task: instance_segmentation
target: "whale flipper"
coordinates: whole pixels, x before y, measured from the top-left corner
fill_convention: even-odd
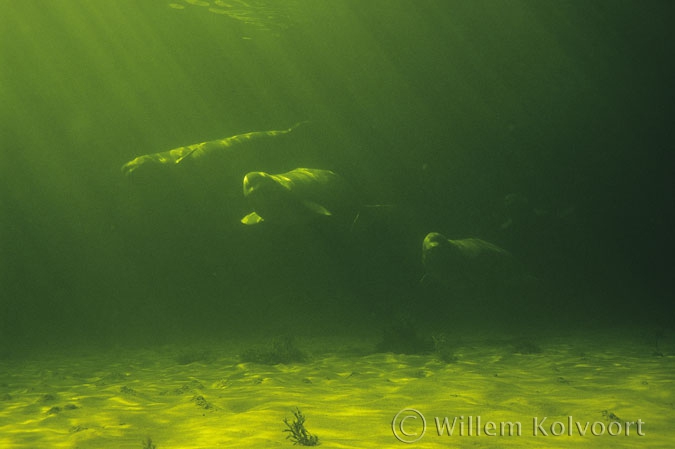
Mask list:
[[[332,214],[328,209],[321,205],[315,202],[311,201],[303,201],[302,203],[304,204],[307,209],[313,212],[318,215],[331,216]]]
[[[262,217],[259,216],[256,212],[252,212],[247,215],[241,219],[241,223],[248,225],[253,225],[258,224],[264,221]]]

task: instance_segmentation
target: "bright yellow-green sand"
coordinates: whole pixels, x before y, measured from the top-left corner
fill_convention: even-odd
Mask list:
[[[264,341],[211,341],[203,344],[150,346],[134,348],[64,350],[0,360],[0,447],[4,449],[57,448],[142,448],[148,436],[158,448],[240,448],[293,447],[284,431],[283,417],[293,418],[292,412],[296,406],[306,415],[306,428],[318,437],[322,448],[381,448],[385,447],[456,448],[483,447],[582,448],[671,448],[675,438],[675,347],[667,335],[656,350],[652,331],[625,332],[542,336],[520,339],[511,335],[449,336],[456,348],[456,361],[444,364],[432,355],[403,355],[373,352],[377,339],[299,337],[296,345],[310,355],[307,362],[273,366],[239,362],[238,354],[249,347],[263,345]],[[422,439],[409,445],[397,441],[392,430],[392,418],[405,407],[422,412],[428,424]],[[521,436],[495,436],[475,435],[478,415],[482,426],[491,420],[499,433],[499,422],[521,422]],[[575,422],[595,424],[596,433],[607,425],[604,435],[593,436],[589,427],[585,436],[567,435],[569,416]],[[421,433],[421,417],[412,417],[394,426],[411,435]],[[453,436],[438,436],[435,418],[457,420]],[[513,351],[520,340],[539,345],[540,353],[520,354]],[[541,420],[548,435],[533,436],[533,418]],[[625,437],[625,422],[642,420],[642,437],[633,424]],[[472,435],[467,435],[469,415],[473,421]],[[609,436],[606,430],[621,431],[621,435]]]

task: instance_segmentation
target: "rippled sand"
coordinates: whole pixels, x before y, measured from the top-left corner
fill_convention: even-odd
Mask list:
[[[421,439],[408,447],[520,447],[669,448],[675,439],[672,419],[675,412],[675,347],[665,339],[656,349],[646,331],[625,334],[571,335],[523,339],[507,335],[484,337],[457,337],[453,347],[456,360],[446,364],[432,355],[403,355],[373,352],[377,342],[353,338],[317,339],[300,337],[296,344],[310,356],[306,362],[286,365],[240,364],[238,354],[259,342],[228,341],[100,351],[81,349],[67,353],[13,357],[0,360],[0,448],[142,448],[148,436],[158,448],[238,448],[291,447],[283,421],[297,407],[307,416],[306,429],[318,436],[322,448],[405,447],[394,435],[395,430],[402,439]],[[499,435],[500,423],[520,423],[521,435]],[[533,435],[535,417],[548,435]],[[576,421],[582,430],[588,421],[586,436],[580,436]],[[410,408],[393,423],[398,411]],[[426,421],[426,433],[422,435],[422,415]],[[454,419],[455,425],[452,437],[447,434]],[[568,436],[570,419],[573,425],[572,436]],[[629,425],[625,436],[626,422],[643,422]]]

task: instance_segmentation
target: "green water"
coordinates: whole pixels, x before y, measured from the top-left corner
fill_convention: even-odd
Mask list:
[[[672,151],[672,5],[658,1],[430,1],[377,0],[204,2],[170,1],[1,0],[0,9],[0,355],[9,358],[35,347],[88,343],[141,345],[204,336],[379,333],[393,322],[424,329],[515,327],[621,326],[633,322],[661,328],[672,327],[672,168],[666,156]],[[246,227],[238,221],[250,211],[241,193],[242,170],[278,173],[300,167],[336,170],[353,185],[363,204],[395,205],[395,213],[372,220],[361,233],[312,225],[297,227]],[[434,230],[452,238],[479,237],[508,249],[540,284],[537,294],[522,298],[513,309],[494,298],[477,305],[443,287],[422,287],[422,238]],[[248,150],[229,166],[213,164],[202,173],[159,179],[149,185],[130,184],[119,167],[138,156],[248,132],[286,129],[301,120],[309,123],[288,136]],[[526,223],[507,224],[503,203],[506,194],[527,198]]]

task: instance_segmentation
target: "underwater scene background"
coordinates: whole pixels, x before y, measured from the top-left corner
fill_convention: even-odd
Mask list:
[[[231,2],[231,8],[159,1],[94,3],[85,1],[5,2],[2,23],[2,271],[2,340],[40,345],[53,338],[117,338],[229,331],[258,332],[267,328],[367,325],[412,308],[426,309],[417,281],[422,277],[421,246],[424,234],[434,231],[452,238],[479,237],[507,248],[549,287],[531,304],[546,320],[635,321],[669,322],[672,287],[672,166],[667,163],[672,144],[671,32],[666,22],[672,7],[666,2],[508,2],[263,2]],[[137,156],[242,133],[287,128],[300,121],[310,122],[290,140],[265,142],[267,150],[252,154],[243,171],[263,170],[277,173],[304,166],[334,170],[356,185],[364,203],[397,205],[399,222],[382,224],[362,241],[339,242],[306,229],[257,232],[238,223],[248,208],[240,194],[241,174],[214,167],[234,179],[237,191],[227,196],[207,183],[134,186],[120,173],[121,165]],[[511,193],[526,199],[529,213],[543,215],[538,223],[503,233],[505,197]],[[481,326],[491,317],[479,313],[443,319]],[[218,12],[240,10],[246,19]]]
[[[296,337],[305,340],[362,336],[375,342],[372,353],[426,354],[435,335],[487,335],[499,329],[516,334],[558,331],[569,336],[578,330],[619,335],[637,327],[644,341],[670,339],[673,326],[673,47],[673,4],[666,1],[575,1],[234,0],[0,1],[0,358],[8,369],[30,354],[66,353],[77,348],[140,348],[205,340],[221,342],[223,347],[246,338]],[[328,217],[295,224],[246,226],[239,221],[253,210],[242,193],[243,176],[255,170],[278,175],[302,167],[335,171],[352,187],[359,219],[335,223]],[[423,238],[434,231],[450,239],[479,238],[506,250],[517,262],[521,288],[511,289],[489,277],[457,288],[455,277],[428,279],[422,256]],[[154,172],[145,180],[124,175],[120,168],[136,157],[246,133],[289,129],[293,131],[233,146],[233,151],[193,169]]]

